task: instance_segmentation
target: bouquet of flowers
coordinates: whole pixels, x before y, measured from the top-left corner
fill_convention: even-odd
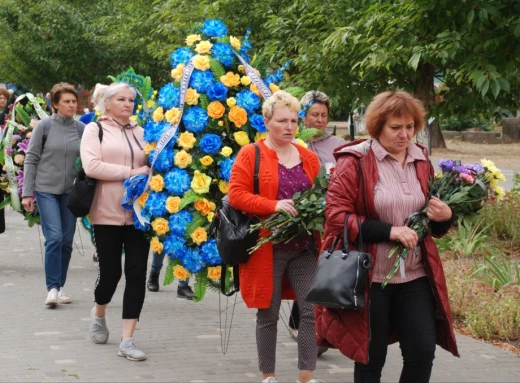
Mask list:
[[[4,208],[10,204],[14,210],[23,214],[31,228],[35,223],[40,223],[40,219],[37,208],[34,213],[25,211],[20,202],[24,180],[24,161],[33,129],[39,120],[48,116],[44,110],[45,106],[45,101],[28,93],[18,97],[13,105],[10,116],[6,125],[3,138],[0,144],[0,162],[3,171],[0,175],[0,189],[7,194],[4,200],[0,205],[0,208]]]
[[[146,145],[145,150],[153,170],[148,182],[136,182],[130,199],[136,211],[135,226],[146,232],[150,240],[152,251],[156,253],[164,252],[169,258],[164,284],[171,283],[175,277],[183,281],[192,275],[196,276],[195,288],[196,300],[201,300],[210,281],[219,281],[221,274],[221,261],[214,238],[210,238],[207,231],[219,201],[228,191],[231,169],[240,148],[267,135],[261,111],[262,98],[266,98],[279,89],[277,85],[282,79],[285,66],[268,75],[256,58],[250,59],[249,30],[243,38],[228,35],[228,28],[220,20],[207,20],[186,38],[186,46],[177,49],[170,56],[172,82],[165,85],[147,101],[151,117],[144,123]],[[252,68],[257,64],[259,69]]]
[[[489,196],[501,200],[504,195],[504,189],[497,183],[505,181],[505,177],[492,161],[484,159],[474,165],[463,165],[458,161],[441,159],[439,163],[441,171],[429,184],[429,194],[438,198],[449,206],[452,210],[454,215],[464,215],[475,214],[482,208],[485,201]],[[428,207],[428,203],[418,212],[413,214],[409,217],[407,225],[418,234],[419,240],[423,240],[431,230],[431,221],[426,214]],[[382,287],[385,287],[395,274],[408,255],[411,250],[400,245],[395,245],[389,253],[389,258],[397,254],[393,267],[383,282]]]
[[[303,234],[307,234],[311,235],[313,231],[324,232],[325,208],[325,203],[327,190],[334,167],[328,171],[324,166],[320,169],[318,176],[315,177],[313,186],[305,191],[295,193],[292,198],[294,202],[294,206],[298,213],[296,217],[291,216],[290,214],[283,210],[270,216],[263,221],[250,226],[250,231],[254,231],[262,229],[268,230],[271,234],[259,238],[256,245],[248,251],[252,253],[271,240],[273,244],[286,243]]]

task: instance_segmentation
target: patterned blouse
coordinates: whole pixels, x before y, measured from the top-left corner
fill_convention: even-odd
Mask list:
[[[278,178],[279,182],[277,199],[280,200],[287,199],[291,199],[296,192],[302,192],[310,188],[312,184],[303,169],[303,162],[291,168],[288,168],[281,164],[278,164]],[[281,250],[294,252],[315,247],[315,243],[313,235],[303,234],[286,243],[282,243],[275,245],[275,248]]]

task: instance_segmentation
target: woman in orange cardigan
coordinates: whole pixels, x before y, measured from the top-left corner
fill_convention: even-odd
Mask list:
[[[306,303],[304,299],[315,271],[319,248],[313,236],[302,235],[286,244],[273,245],[268,243],[252,254],[248,262],[240,266],[241,294],[248,308],[258,308],[256,332],[259,366],[265,383],[276,383],[275,374],[275,362],[277,327],[281,300],[296,298],[300,301],[301,326],[298,341],[298,367],[300,371],[298,383],[316,383],[312,376],[316,365],[317,353],[313,308],[312,304]],[[264,103],[262,110],[266,126],[269,133],[267,138],[257,143],[260,149],[259,194],[255,195],[253,191],[253,181],[255,158],[255,149],[253,145],[247,145],[241,149],[234,164],[230,181],[229,194],[229,202],[236,209],[265,218],[283,209],[293,216],[297,215],[292,196],[297,192],[310,188],[319,170],[319,160],[316,154],[292,142],[297,125],[300,104],[296,98],[283,91],[278,91]]]

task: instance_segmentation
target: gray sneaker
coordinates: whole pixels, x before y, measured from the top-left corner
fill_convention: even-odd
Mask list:
[[[145,353],[139,349],[135,342],[134,338],[129,338],[121,342],[119,350],[118,355],[122,357],[126,357],[128,360],[135,361],[143,361],[147,359],[147,357]]]
[[[90,336],[93,341],[98,344],[104,344],[108,342],[109,336],[109,331],[107,327],[105,317],[99,319],[95,314],[95,306],[91,312]]]

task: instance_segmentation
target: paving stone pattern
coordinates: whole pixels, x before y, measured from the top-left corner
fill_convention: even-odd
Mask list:
[[[148,361],[132,362],[117,356],[121,326],[121,309],[124,280],[121,281],[115,296],[107,311],[107,322],[111,332],[108,345],[96,345],[90,339],[88,333],[90,311],[93,305],[93,288],[97,274],[97,264],[92,262],[93,249],[86,232],[82,228],[75,240],[76,244],[65,290],[73,298],[73,303],[50,309],[43,305],[46,296],[43,267],[38,228],[27,228],[19,213],[7,212],[7,231],[0,236],[0,295],[2,302],[0,356],[0,381],[44,382],[51,381],[90,382],[261,382],[261,375],[258,371],[255,336],[255,310],[248,310],[242,302],[236,306],[228,352],[224,356],[221,351],[219,316],[219,295],[210,291],[203,302],[195,303],[176,298],[176,284],[162,288],[158,293],[147,293],[143,311],[135,336],[137,343],[148,355]],[[439,348],[434,364],[432,382],[520,382],[520,360],[510,353],[464,336],[458,336],[461,358],[456,358]],[[277,374],[280,382],[295,382],[297,375],[297,346],[280,320],[277,353]],[[353,382],[353,363],[334,349],[318,358],[318,366],[315,376],[328,382]],[[402,362],[398,346],[390,346],[383,382],[398,382]],[[286,317],[289,305],[284,305]]]

